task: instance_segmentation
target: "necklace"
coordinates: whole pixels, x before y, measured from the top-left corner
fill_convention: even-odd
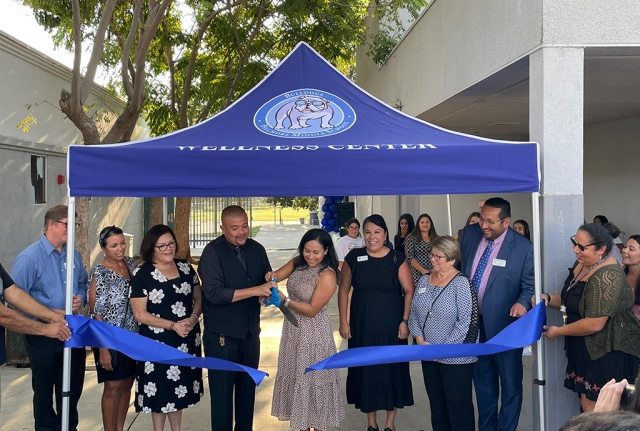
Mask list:
[[[586,275],[590,273],[593,269],[603,262],[606,258],[603,256],[599,261],[589,267],[585,272],[581,269],[574,277],[569,284],[563,298],[560,309],[562,313],[563,319],[563,325],[567,325],[567,317],[568,319],[567,310],[565,304],[566,299],[570,290],[578,283],[583,280]]]
[[[112,271],[123,276],[124,278],[125,273],[125,269],[120,266],[120,262],[122,262],[123,261],[119,261],[114,264],[111,264],[107,265],[105,260],[104,262],[103,260],[103,265]]]

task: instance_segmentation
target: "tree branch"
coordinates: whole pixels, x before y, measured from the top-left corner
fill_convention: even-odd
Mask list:
[[[130,72],[133,79],[135,72],[130,59],[131,51],[139,25],[142,5],[143,0],[138,0],[135,5],[130,29],[122,51],[121,64],[121,77],[123,86],[126,94],[129,100],[133,99],[134,93],[132,81],[129,77]]]
[[[67,95],[66,102],[68,108],[71,113],[77,113],[78,111],[82,111],[82,105],[80,101],[80,74],[81,64],[82,42],[81,15],[79,0],[72,0],[72,17],[74,44],[74,57],[71,87],[71,92],[66,92]],[[64,89],[60,100],[61,108],[64,112],[63,106],[62,108]]]
[[[252,44],[262,25],[262,19],[264,15],[265,7],[265,0],[261,0],[255,26],[247,42],[244,53],[235,76],[234,80],[231,85],[226,99],[222,107],[224,109],[229,106],[229,105],[233,99],[237,85],[243,74],[244,67],[250,55]]]
[[[207,18],[203,20],[194,39],[191,51],[184,82],[184,89],[180,105],[180,124],[182,128],[188,127],[187,113],[189,104],[191,89],[191,85],[193,80],[196,64],[197,57],[202,39],[203,38],[207,28],[215,17],[224,11],[228,10],[236,6],[247,3],[250,0],[240,0],[236,2],[228,4],[227,5],[215,10],[212,8],[211,12]]]
[[[117,0],[107,0],[107,2],[101,16],[99,24],[95,34],[91,56],[87,66],[87,70],[82,82],[79,99],[80,103],[84,104],[89,96],[94,82],[96,72],[102,56],[106,31],[108,27],[114,12]],[[75,4],[78,0],[74,0]]]
[[[164,52],[168,67],[170,75],[169,79],[170,87],[170,111],[172,115],[176,115],[176,101],[175,78],[175,65],[172,54],[171,47],[165,45]]]

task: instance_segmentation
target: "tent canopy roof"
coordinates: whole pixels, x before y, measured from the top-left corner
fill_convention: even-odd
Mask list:
[[[536,192],[539,186],[538,144],[489,140],[446,130],[409,116],[381,102],[351,82],[306,44],[300,43],[263,81],[228,108],[200,124],[166,135],[137,142],[112,145],[70,146],[68,157],[69,196],[142,196],[146,197],[211,196],[383,195]]]

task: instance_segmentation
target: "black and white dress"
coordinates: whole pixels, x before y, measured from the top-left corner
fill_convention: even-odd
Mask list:
[[[417,287],[419,279],[423,276],[420,272],[411,265],[411,260],[415,258],[421,266],[427,270],[432,270],[433,266],[430,258],[431,250],[431,243],[424,241],[421,237],[417,237],[414,235],[410,235],[405,239],[404,246],[406,259],[411,271],[414,283]]]
[[[98,264],[92,270],[89,279],[90,285],[95,279],[96,295],[93,315],[100,315],[103,321],[135,333],[138,333],[138,325],[133,314],[129,301],[130,281],[124,276],[109,269],[102,264]],[[108,371],[101,367],[97,367],[97,373],[98,383],[121,380],[133,376],[135,372],[135,361],[122,353],[118,353],[115,366],[112,371]],[[126,257],[124,259],[130,276],[136,271],[137,267],[134,258]],[[99,362],[99,349],[94,348],[94,355],[97,365]]]
[[[162,413],[168,413],[184,409],[196,404],[204,394],[201,368],[168,365],[157,363],[140,361],[137,366],[135,388],[136,393],[135,404],[136,411]],[[180,277],[170,280],[150,263],[143,264],[137,271],[131,281],[131,298],[147,298],[147,311],[155,316],[174,321],[182,320],[189,317],[193,311],[193,288],[200,283],[194,268],[186,261],[174,259]],[[186,338],[180,337],[176,332],[142,324],[138,325],[140,334],[176,348],[184,352],[200,357],[202,348],[200,326],[196,325]]]

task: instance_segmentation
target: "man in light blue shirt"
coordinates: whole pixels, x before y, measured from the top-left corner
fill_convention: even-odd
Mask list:
[[[28,293],[41,304],[53,310],[64,310],[66,289],[67,217],[68,209],[66,205],[56,205],[46,212],[44,222],[44,233],[40,240],[23,250],[17,257],[13,266],[11,275],[16,285]],[[59,340],[36,335],[25,335],[24,340],[32,371],[32,387],[34,391],[33,410],[36,431],[57,431],[61,430],[62,406],[62,375],[64,343]],[[78,422],[77,404],[81,395],[84,381],[86,355],[85,348],[72,349],[71,362],[71,384],[69,398],[69,419],[70,431],[76,431]],[[73,297],[73,308],[74,312],[86,304],[88,284],[88,277],[79,252],[74,250],[75,255]],[[55,395],[56,407],[54,411],[52,395]]]

